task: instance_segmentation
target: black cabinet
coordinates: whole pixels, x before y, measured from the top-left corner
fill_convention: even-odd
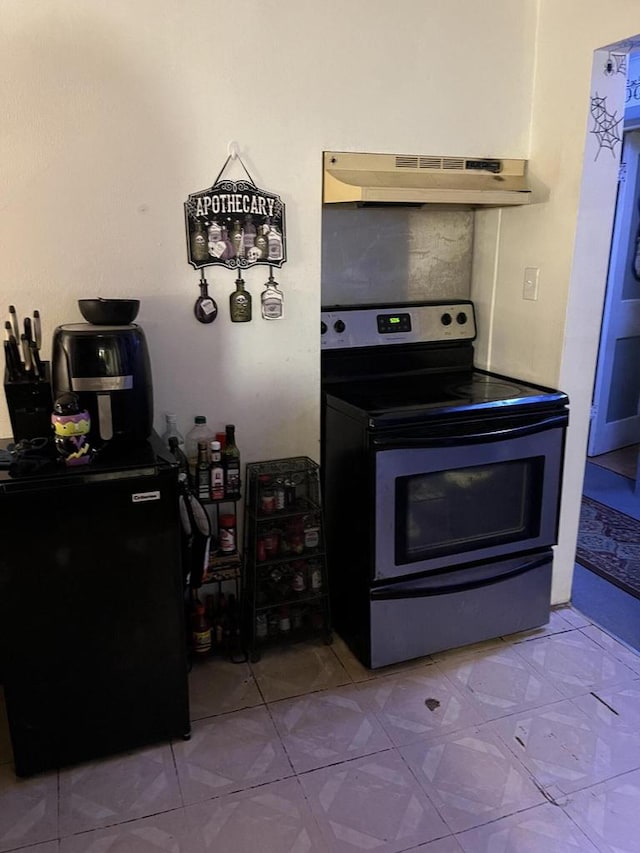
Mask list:
[[[326,562],[324,520],[322,511],[318,465],[305,456],[246,465],[246,488],[244,529],[246,639],[251,660],[259,660],[261,649],[271,642],[287,642],[321,634],[327,643],[331,641],[331,630]]]

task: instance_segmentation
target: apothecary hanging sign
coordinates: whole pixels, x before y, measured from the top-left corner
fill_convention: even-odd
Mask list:
[[[260,263],[280,267],[286,262],[285,205],[277,194],[257,188],[238,154],[230,154],[215,182],[211,187],[189,195],[184,205],[188,260],[191,265],[197,269],[213,265],[222,265],[231,269],[244,269]],[[231,159],[238,159],[247,173],[248,180],[220,180],[222,174]]]

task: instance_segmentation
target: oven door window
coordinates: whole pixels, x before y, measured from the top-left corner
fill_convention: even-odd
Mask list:
[[[453,553],[457,554],[519,541],[535,539],[539,533],[541,510],[540,506],[544,473],[544,456],[528,458],[396,478],[395,564],[404,565]]]
[[[429,446],[425,440],[421,446],[380,446],[375,457],[375,561],[372,578],[379,581],[442,570],[473,562],[508,557],[513,554],[550,547],[557,542],[559,504],[565,428],[555,427],[530,434],[515,436],[491,433],[488,437],[448,446]]]

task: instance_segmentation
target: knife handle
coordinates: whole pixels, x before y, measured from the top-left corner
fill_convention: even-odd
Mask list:
[[[38,310],[34,310],[33,317],[33,324],[34,336],[37,349],[40,350],[42,342],[41,327],[41,323],[40,314]]]
[[[21,337],[22,353],[26,372],[29,373],[31,372],[31,351],[29,346],[29,342],[26,335],[22,333]]]

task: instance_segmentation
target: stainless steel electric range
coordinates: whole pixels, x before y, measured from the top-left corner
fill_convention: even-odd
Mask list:
[[[322,465],[332,614],[336,627],[365,665],[373,668],[537,626],[549,621],[553,545],[557,537],[568,402],[566,394],[474,368],[475,313],[471,301],[330,307],[322,310]]]

